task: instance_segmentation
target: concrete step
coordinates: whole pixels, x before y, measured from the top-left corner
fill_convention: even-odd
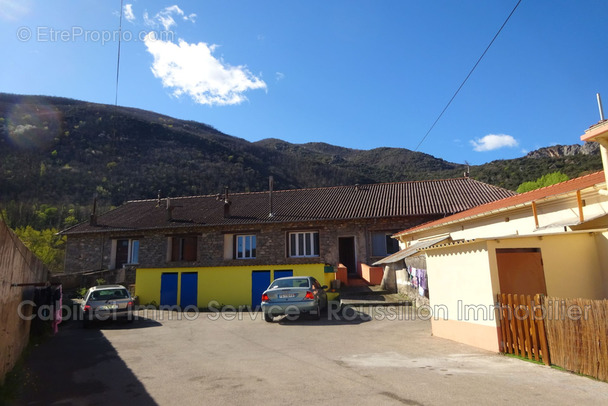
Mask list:
[[[341,306],[358,307],[374,307],[401,306],[412,306],[413,301],[409,300],[371,300],[349,299],[340,299]]]
[[[412,306],[412,300],[404,294],[396,293],[391,293],[383,289],[377,285],[372,285],[370,286],[343,286],[340,290],[340,303],[344,306],[358,307],[363,306]]]

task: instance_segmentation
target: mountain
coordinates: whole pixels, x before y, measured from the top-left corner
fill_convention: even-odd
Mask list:
[[[599,144],[595,142],[587,142],[582,145],[577,144],[571,145],[557,145],[543,148],[530,152],[525,156],[528,158],[537,158],[548,157],[552,158],[579,155],[595,155],[599,154]]]
[[[282,189],[459,177],[467,170],[465,165],[453,163],[422,153],[399,148],[378,148],[370,150],[349,149],[324,143],[292,144],[275,138],[252,142],[225,134],[206,124],[178,119],[144,110],[45,96],[28,96],[0,93],[0,204],[12,201],[25,202],[41,202],[57,205],[89,205],[94,195],[106,204],[117,205],[127,200],[156,197],[159,190],[163,196],[210,194],[219,193],[226,184],[233,192],[265,190],[268,186],[268,177],[273,174],[275,188]],[[497,161],[470,167],[470,177],[513,190],[522,182],[536,179],[544,174],[558,170],[572,177],[601,169],[601,160],[597,151],[586,155],[586,148],[575,145],[556,152],[541,152],[555,147],[544,148],[523,158]]]

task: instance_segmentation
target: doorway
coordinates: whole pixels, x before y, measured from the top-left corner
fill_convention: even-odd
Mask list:
[[[349,275],[356,275],[357,273],[356,261],[355,248],[355,237],[339,237],[339,262],[347,267],[347,271]]]
[[[274,279],[282,278],[285,277],[289,277],[293,276],[293,270],[275,270],[274,273]]]
[[[259,307],[261,304],[261,297],[263,292],[267,289],[270,284],[270,270],[266,271],[252,271],[251,280],[252,291],[251,296],[251,303],[253,308]]]
[[[198,303],[198,273],[194,272],[190,273],[182,273],[181,276],[180,304],[181,308],[183,309],[189,306],[197,307]]]
[[[507,294],[515,294],[534,295],[538,293],[547,294],[544,271],[540,248],[521,248],[519,249],[496,249],[496,254],[500,287],[500,292]]]
[[[177,305],[178,291],[178,273],[162,273],[161,276],[160,306],[172,306]]]

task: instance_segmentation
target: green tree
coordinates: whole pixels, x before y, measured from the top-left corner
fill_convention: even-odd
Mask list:
[[[530,181],[520,184],[517,189],[517,193],[522,193],[548,186],[569,180],[568,176],[558,171],[552,173],[546,174],[534,181]]]
[[[33,253],[53,272],[61,272],[63,269],[63,263],[64,259],[66,236],[57,236],[57,229],[53,228],[40,231],[36,230],[30,226],[15,229],[15,233],[29,250]]]

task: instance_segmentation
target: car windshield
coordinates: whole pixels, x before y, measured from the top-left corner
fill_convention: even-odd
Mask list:
[[[128,292],[123,289],[110,289],[104,290],[94,291],[91,295],[91,300],[98,301],[110,300],[121,299],[125,299],[129,297]]]
[[[309,282],[307,278],[296,278],[292,279],[280,279],[275,281],[271,284],[270,289],[281,288],[287,288],[302,287],[307,288],[310,286]]]

